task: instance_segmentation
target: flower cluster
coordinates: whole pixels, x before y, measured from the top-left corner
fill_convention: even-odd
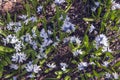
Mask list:
[[[96,49],[99,49],[100,47],[104,48],[101,50],[104,52],[109,51],[107,52],[111,52],[110,48],[109,50],[109,45],[107,37],[103,34],[98,35],[95,39],[95,45]]]
[[[120,9],[120,4],[119,4],[112,0],[112,5],[111,9],[113,10]]]
[[[76,31],[75,30],[75,25],[70,22],[69,19],[71,19],[67,16],[65,20],[64,21],[63,25],[62,26],[62,31],[69,33]]]

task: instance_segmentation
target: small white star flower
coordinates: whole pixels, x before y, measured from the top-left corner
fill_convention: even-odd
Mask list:
[[[55,0],[55,2],[54,0],[55,4],[61,4],[65,2],[65,0]]]
[[[33,40],[33,41],[30,42],[30,44],[31,44],[33,49],[36,50],[38,48],[37,43],[37,42]]]
[[[54,69],[52,68],[56,68],[56,67],[55,63],[48,63],[47,65],[48,67]]]
[[[37,9],[37,13],[40,14],[41,10],[42,12],[43,6],[38,6]]]
[[[91,24],[89,31],[89,33],[94,32],[92,31],[96,28]]]
[[[73,36],[71,37],[70,38],[70,43],[74,43],[78,45],[82,44],[81,43],[81,40],[77,37]]]
[[[14,25],[14,22],[9,22],[11,23],[7,24],[7,28],[8,30],[12,30]]]
[[[63,26],[62,27],[62,31],[69,33],[76,31],[75,30],[75,25],[69,22],[64,22]]]
[[[66,68],[69,66],[67,64],[62,62],[61,64],[60,62],[61,70],[66,71]]]
[[[95,2],[95,4],[98,8],[100,4],[99,2]]]
[[[91,9],[94,13],[96,11],[97,7],[92,7]]]
[[[73,56],[75,56],[75,57],[79,55],[79,54],[83,54],[83,52],[81,50],[77,50],[73,52]]]
[[[104,48],[102,50],[103,52],[107,51],[111,51],[109,48],[108,40],[106,36],[103,34],[98,35],[95,39],[95,45],[97,50],[100,46],[101,47]]]
[[[48,38],[48,34],[46,33],[44,28],[43,28],[40,33],[40,37],[44,38],[44,39]]]
[[[32,37],[28,32],[27,34],[21,37],[23,41],[30,43],[32,42]]]
[[[12,64],[11,63],[10,68],[13,69],[17,70],[18,69],[18,65],[16,64]]]
[[[5,39],[3,37],[3,41],[6,43],[4,44],[9,43],[14,44],[18,42],[19,41],[17,37],[14,35],[10,35],[12,34],[8,35]]]
[[[120,4],[119,4],[114,1],[112,1],[112,5],[111,9],[113,10],[120,9]]]
[[[26,54],[25,54],[21,52],[19,53],[15,53],[12,57],[12,61],[17,62],[15,63],[19,62],[17,63],[23,63],[23,61],[26,61],[27,57],[26,59]]]
[[[37,37],[36,33],[34,29],[32,29],[32,35],[35,39]]]
[[[88,66],[87,62],[82,62],[78,64],[78,69],[80,70],[84,70],[84,68]]]
[[[43,47],[47,47],[48,46],[52,43],[54,42],[49,38],[50,39],[42,39],[44,40],[41,46]]]
[[[116,73],[112,73],[112,74],[114,78],[115,79],[119,79],[119,75],[115,72]]]
[[[65,33],[70,33],[75,31],[75,25],[73,24],[69,21],[70,19],[67,15],[62,26],[62,31],[67,32]]]
[[[22,44],[17,44],[19,43],[15,44],[15,47],[14,47],[16,51],[16,52],[21,51],[22,46],[20,45]]]
[[[32,62],[30,62],[25,66],[27,67],[25,67],[27,72],[31,72],[38,73],[41,69],[39,68],[41,67],[36,64],[32,64]]]
[[[106,67],[108,67],[109,63],[108,61],[104,61],[102,65]]]
[[[111,78],[111,74],[107,72],[105,74],[105,78],[109,78],[107,79]]]
[[[27,17],[27,15],[22,15],[18,16],[19,18],[25,20]]]

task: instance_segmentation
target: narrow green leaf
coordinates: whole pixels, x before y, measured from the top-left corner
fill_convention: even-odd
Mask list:
[[[91,22],[95,20],[92,18],[83,18],[83,20],[87,22]]]
[[[8,47],[0,46],[0,51],[8,53],[16,51],[13,49]]]
[[[70,76],[66,76],[64,80],[71,80],[71,77]]]

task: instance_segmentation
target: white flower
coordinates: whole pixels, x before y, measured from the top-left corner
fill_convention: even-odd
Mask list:
[[[47,47],[48,46],[52,43],[54,42],[50,39],[42,39],[44,40],[41,46],[43,47]]]
[[[47,55],[43,52],[44,53],[39,53],[36,57],[39,59],[47,58]]]
[[[36,22],[37,22],[37,18],[33,16],[29,18],[24,21],[25,24],[27,25],[29,21]]]
[[[48,63],[47,65],[48,67],[53,69],[54,68],[56,67],[55,63]]]
[[[89,33],[94,32],[92,31],[96,28],[91,24],[89,31]]]
[[[17,52],[22,50],[20,49],[24,47],[24,46],[22,42],[20,41],[18,41],[15,45],[14,47],[16,51]]]
[[[97,50],[100,46],[101,47],[104,49],[102,50],[103,52],[108,51],[109,47],[108,49],[109,46],[107,37],[103,34],[98,35],[95,39],[95,43],[97,43],[95,45]]]
[[[32,41],[32,36],[28,33],[24,36],[22,37],[25,38],[25,42],[27,42],[31,43]]]
[[[69,66],[65,63],[60,63],[61,69],[64,71],[66,71],[66,68]]]
[[[60,43],[58,42],[54,42],[52,45],[55,47]]]
[[[11,80],[17,80],[17,76],[13,76],[13,79]]]
[[[57,4],[61,4],[65,2],[65,0],[55,0],[56,5]]]
[[[26,54],[19,52],[21,53],[15,53],[12,57],[12,61],[20,63],[23,63],[23,61],[26,61],[27,57],[26,59]]]
[[[16,64],[12,64],[11,63],[10,68],[13,69],[17,70],[18,69],[18,65]]]
[[[100,4],[99,2],[95,2],[95,4],[98,8]]]
[[[88,63],[91,65],[97,65],[93,62]]]
[[[105,74],[105,78],[111,78],[111,74],[107,72]]]
[[[37,12],[38,14],[42,11],[43,7],[44,6],[38,6],[37,8]]]
[[[32,35],[35,39],[37,37],[36,33],[34,29],[32,29]]]
[[[31,72],[38,73],[41,69],[39,68],[41,67],[36,64],[32,64],[32,62],[30,62],[25,66],[27,67],[25,67],[27,72]]]
[[[43,28],[40,33],[40,37],[44,38],[44,39],[48,38],[48,34],[46,33],[44,28]]]
[[[94,13],[96,11],[97,7],[92,7],[91,9]]]
[[[27,17],[27,15],[22,15],[17,17],[20,17],[18,18],[25,20]]]
[[[19,41],[17,37],[14,35],[13,35],[11,40],[10,43],[13,44],[14,44]]]
[[[88,66],[87,62],[82,62],[78,64],[78,69],[80,70],[84,70],[84,68]]]
[[[112,5],[111,9],[113,10],[120,9],[120,4],[119,4],[114,1],[112,1]]]
[[[12,30],[13,28],[12,27],[14,26],[14,22],[9,22],[11,23],[7,24],[7,28],[8,30]]]
[[[70,43],[77,43],[75,44],[80,45],[81,41],[78,37],[73,36],[71,37],[70,38]]]
[[[83,54],[83,52],[81,50],[77,50],[73,52],[73,56],[75,56],[75,57],[79,55],[79,54]]]
[[[31,20],[29,21],[36,22],[37,21],[37,17],[31,16],[33,17],[28,18]]]
[[[14,44],[18,42],[19,41],[17,37],[15,35],[11,35],[11,34],[7,36],[5,40],[3,37],[4,44],[9,43]]]
[[[41,71],[40,66],[37,66],[37,64],[34,64],[33,67],[34,67],[33,72],[38,73],[39,71],[40,69]]]
[[[102,52],[107,52],[105,51],[109,52],[113,52],[112,51],[109,47],[103,46],[102,49],[103,47]]]
[[[36,50],[38,48],[37,43],[36,41],[31,41],[30,44],[31,44],[33,49]]]
[[[20,44],[15,44],[15,47],[14,47],[16,51],[16,52],[21,51],[21,47],[22,48]]]
[[[14,30],[14,32],[17,32],[21,30],[21,27],[15,27]]]
[[[39,53],[36,57],[39,59],[47,58],[47,56],[44,52],[45,49],[42,47],[40,48],[39,49]]]
[[[108,67],[109,63],[108,61],[104,61],[102,65],[106,67]]]
[[[115,72],[116,73],[112,73],[112,74],[114,78],[115,79],[119,79],[119,75]]]
[[[53,32],[49,30],[47,30],[47,31],[49,35],[53,34]]]
[[[76,31],[75,30],[75,25],[69,22],[64,22],[64,24],[62,26],[62,31],[69,33]]]
[[[67,15],[62,26],[62,31],[69,33],[76,31],[75,30],[75,25],[73,24],[69,21],[70,19]]]
[[[34,78],[36,76],[32,74],[31,74],[26,77],[30,78]]]

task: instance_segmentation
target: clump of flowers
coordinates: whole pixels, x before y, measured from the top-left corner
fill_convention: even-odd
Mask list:
[[[107,52],[105,51],[111,52],[110,48],[109,50],[109,45],[107,37],[103,34],[98,35],[95,39],[95,45],[96,49],[99,49],[101,47],[103,52]]]
[[[111,9],[114,10],[120,9],[120,4],[119,4],[112,0],[111,3],[112,1],[112,5]]]
[[[69,18],[68,15],[64,21],[63,25],[62,26],[62,31],[69,33],[76,31],[75,30],[75,25],[73,24],[69,21]]]

